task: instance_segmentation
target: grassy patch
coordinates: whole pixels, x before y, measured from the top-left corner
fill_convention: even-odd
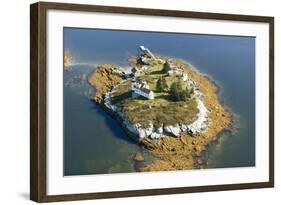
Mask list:
[[[159,64],[159,65],[152,66],[148,68],[145,72],[146,75],[161,75],[165,74],[164,68],[163,64]]]
[[[130,91],[123,93],[119,95],[117,95],[113,97],[111,97],[111,102],[113,105],[123,101],[123,100],[128,99],[132,97],[132,92]]]
[[[127,81],[124,81],[114,88],[111,93],[110,97],[114,97],[122,94],[126,92],[130,91],[131,85],[131,81],[129,80],[125,80]]]
[[[174,83],[179,81],[182,79],[180,77],[176,76],[168,76],[166,77],[165,78],[167,83],[169,87]]]
[[[113,89],[111,94],[110,97],[112,104],[115,104],[121,101],[131,97],[131,82],[132,81],[129,80],[125,81],[120,84]]]
[[[173,102],[163,99],[163,98],[151,100],[145,100],[128,98],[124,100],[118,104],[119,108],[123,111],[128,118],[131,123],[140,123],[143,127],[147,127],[151,121],[156,127],[160,127],[162,125],[170,125],[191,123],[196,119],[196,115],[198,112],[197,104],[195,100],[191,100],[183,102]]]

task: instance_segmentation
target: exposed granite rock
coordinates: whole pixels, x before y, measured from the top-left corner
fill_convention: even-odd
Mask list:
[[[149,136],[152,140],[156,139],[160,139],[158,138],[162,137],[162,135],[156,132],[154,132]]]
[[[181,127],[180,128],[182,132],[187,132],[188,126],[184,124],[183,124],[179,126]]]
[[[179,135],[181,131],[180,127],[179,126],[179,125],[172,126],[168,125],[169,126],[164,126],[164,131],[168,133],[169,134],[171,134],[175,136],[179,136]]]
[[[163,135],[163,125],[158,128],[156,128],[156,133],[161,135],[162,133]]]

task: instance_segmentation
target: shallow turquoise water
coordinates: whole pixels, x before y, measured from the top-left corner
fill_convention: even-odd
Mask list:
[[[192,63],[199,71],[208,75],[219,85],[220,89],[219,95],[223,103],[235,113],[238,120],[235,124],[238,132],[222,136],[216,144],[211,145],[205,157],[207,161],[207,168],[216,168],[250,166],[255,166],[255,38],[251,37],[214,36],[208,35],[174,34],[143,32],[132,32],[97,30],[75,29],[65,28],[64,33],[64,46],[73,54],[77,64],[69,71],[64,72],[64,175],[99,174],[125,172],[131,172],[135,171],[132,157],[138,149],[137,145],[129,138],[116,121],[111,118],[98,106],[87,98],[96,91],[86,83],[86,75],[94,69],[95,65],[102,63],[113,63],[123,66],[128,66],[127,58],[131,55],[138,53],[138,45],[146,45],[153,52],[167,56],[180,58]]]

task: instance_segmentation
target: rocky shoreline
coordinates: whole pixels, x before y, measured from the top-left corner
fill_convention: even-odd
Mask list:
[[[88,77],[88,82],[96,88],[96,94],[93,98],[93,100],[101,105],[104,109],[108,113],[119,122],[128,134],[131,137],[137,142],[145,146],[155,157],[160,158],[140,168],[141,171],[153,171],[176,170],[194,169],[195,165],[201,164],[199,167],[203,168],[202,160],[200,158],[200,164],[196,159],[201,155],[208,145],[219,137],[219,133],[230,127],[231,119],[230,113],[223,107],[218,98],[217,93],[217,87],[208,78],[204,76],[187,64],[179,60],[174,59],[173,64],[182,69],[185,74],[190,78],[188,82],[194,82],[197,87],[196,91],[198,96],[205,96],[196,98],[200,113],[199,112],[197,120],[190,125],[184,125],[168,126],[156,129],[151,125],[145,129],[140,126],[130,124],[123,113],[117,112],[116,108],[110,103],[109,96],[112,87],[122,82],[122,78],[111,73],[117,66],[115,65],[105,64],[98,67],[95,72]],[[185,131],[191,128],[195,129],[204,125],[201,133],[197,132],[195,136]],[[168,137],[167,134],[175,136],[176,137]]]

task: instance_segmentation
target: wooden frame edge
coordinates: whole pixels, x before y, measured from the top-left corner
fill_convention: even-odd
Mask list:
[[[38,154],[38,139],[38,116],[36,113],[38,109],[38,94],[37,90],[38,80],[38,46],[39,40],[37,36],[38,32],[38,4],[34,4],[30,6],[30,199],[34,201],[38,201],[39,199],[38,193],[39,193],[37,176],[39,176],[38,169],[38,158],[37,160]]]
[[[41,2],[30,5],[30,98],[30,199],[37,202],[46,202],[95,199],[123,197],[131,197],[170,194],[178,194],[200,192],[220,191],[244,189],[265,188],[274,187],[274,17],[264,16],[256,16],[229,14],[212,13],[168,10],[163,10],[138,8],[102,6],[79,4],[73,4]],[[61,195],[47,195],[46,186],[47,173],[46,158],[46,78],[46,12],[48,9],[69,10],[74,10],[92,12],[90,11],[113,13],[149,15],[183,17],[188,17],[206,19],[231,20],[240,21],[263,22],[269,24],[269,49],[270,53],[269,60],[270,83],[269,90],[270,105],[269,106],[270,116],[269,129],[269,146],[270,150],[269,157],[269,182],[235,184],[217,185],[192,187],[136,190],[111,192]]]
[[[227,20],[241,21],[262,22],[269,22],[274,17],[268,16],[243,15],[241,14],[230,14],[210,12],[187,11],[181,10],[169,10],[159,9],[143,8],[129,7],[109,6],[97,5],[81,4],[69,3],[47,2],[40,2],[39,0],[38,4],[39,4],[46,9],[70,10],[90,12],[100,12],[115,13],[128,14],[147,15],[173,17],[187,17],[208,19]]]
[[[41,5],[43,4],[39,2],[34,4],[30,5],[30,199],[37,202],[43,202],[46,197],[46,9]]]
[[[275,150],[274,143],[274,105],[274,55],[274,43],[275,39],[274,34],[274,17],[270,17],[268,22],[269,24],[269,153],[269,181],[272,185],[273,188],[274,186],[274,175],[275,171],[274,166],[275,168],[274,162],[275,164],[274,151]]]
[[[66,201],[89,200],[98,199],[117,198],[132,197],[151,196],[164,195],[181,194],[192,193],[203,192],[226,191],[236,190],[249,189],[272,188],[273,184],[270,182],[260,182],[258,183],[250,183],[238,184],[220,185],[204,186],[190,187],[170,188],[158,189],[138,190],[122,191],[112,192],[90,193],[77,194],[55,195],[51,195],[45,196],[42,200],[37,202],[53,202]]]

